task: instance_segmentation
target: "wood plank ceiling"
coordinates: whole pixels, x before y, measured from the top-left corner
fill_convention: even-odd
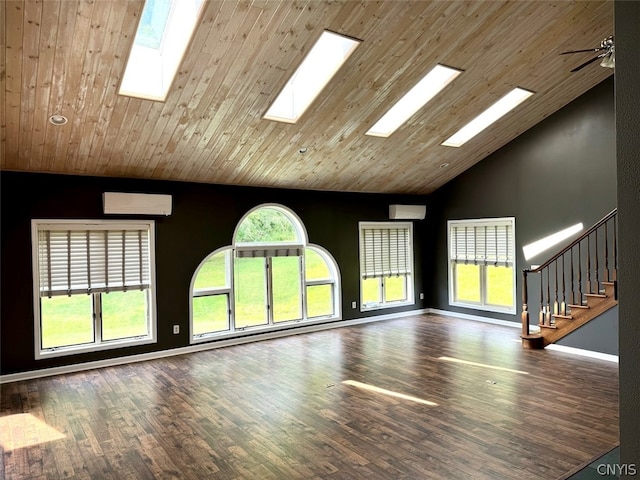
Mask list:
[[[203,16],[165,103],[119,96],[117,92],[143,5],[143,0],[7,0],[0,3],[2,54],[6,71],[0,78],[2,85],[2,170],[195,181],[199,182],[340,191],[430,193],[611,75],[612,71],[595,63],[574,74],[570,70],[591,57],[589,53],[559,56],[560,51],[595,47],[613,31],[613,2],[567,1],[469,1],[207,0]],[[295,125],[262,119],[266,110],[324,28],[363,40],[359,47],[312,106]],[[364,134],[382,114],[438,62],[465,72],[389,138],[370,137]],[[511,113],[460,148],[443,147],[439,144],[516,85],[536,94]],[[55,113],[69,117],[68,125],[52,126],[47,119]],[[307,146],[306,155],[297,151]]]

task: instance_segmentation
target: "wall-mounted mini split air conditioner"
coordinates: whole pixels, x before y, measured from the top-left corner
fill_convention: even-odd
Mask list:
[[[393,220],[421,220],[425,218],[426,214],[426,206],[422,205],[389,205],[389,218]]]
[[[160,215],[167,216],[172,213],[172,195],[154,194],[124,193],[116,192],[103,192],[103,205],[105,214],[121,214],[144,215]]]

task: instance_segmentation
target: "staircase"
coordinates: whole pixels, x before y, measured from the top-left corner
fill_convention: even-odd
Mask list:
[[[611,212],[559,252],[537,268],[523,270],[522,342],[524,348],[539,349],[554,343],[611,308],[617,305],[617,233],[616,228],[617,208]],[[539,333],[530,333],[530,311],[537,311]]]

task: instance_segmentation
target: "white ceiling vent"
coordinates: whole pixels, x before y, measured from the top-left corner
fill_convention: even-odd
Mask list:
[[[111,214],[153,215],[162,215],[167,216],[172,213],[172,195],[152,194],[124,193],[114,192],[104,192],[103,197],[104,214]]]
[[[389,215],[390,219],[395,220],[421,220],[425,218],[426,214],[426,206],[422,205],[389,205]]]

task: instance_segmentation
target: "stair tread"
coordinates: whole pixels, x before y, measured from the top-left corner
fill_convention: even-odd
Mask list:
[[[540,328],[553,329],[557,329],[557,327],[556,325],[552,325],[540,324],[539,325]]]
[[[611,281],[601,281],[600,283],[604,285],[609,285],[614,286],[615,284],[615,282]]]
[[[574,318],[570,315],[557,314],[553,314],[553,317],[563,319],[572,319]]]
[[[607,296],[606,294],[598,293],[585,293],[584,295],[587,297],[603,298],[607,298]]]
[[[567,305],[571,308],[584,309],[588,309],[591,308],[587,305],[582,305],[572,304]]]

